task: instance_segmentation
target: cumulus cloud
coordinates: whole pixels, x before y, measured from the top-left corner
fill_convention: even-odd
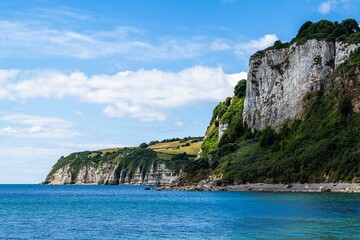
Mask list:
[[[233,89],[239,79],[246,78],[246,72],[231,74],[225,74],[221,68],[212,68],[201,66],[196,66],[177,72],[168,72],[155,69],[151,70],[125,71],[112,75],[98,75],[88,76],[81,72],[74,72],[67,74],[51,70],[34,70],[30,71],[10,70],[4,70],[0,71],[1,86],[0,95],[0,100],[10,100],[14,101],[31,99],[36,98],[48,98],[62,99],[66,97],[70,97],[78,101],[92,103],[96,103],[104,105],[103,112],[108,117],[128,116],[145,121],[160,120],[164,120],[167,114],[167,110],[178,107],[207,102],[217,102],[233,94]],[[7,129],[3,134],[13,131],[13,129]]]
[[[330,13],[332,7],[332,3],[330,1],[326,1],[326,2],[321,3],[318,9],[318,11],[322,14],[326,14]]]
[[[252,54],[259,50],[261,50],[268,47],[273,45],[276,40],[278,40],[277,36],[274,34],[268,34],[257,39],[242,43],[238,43],[235,48],[236,48],[236,53],[240,56],[242,57],[245,56]]]
[[[76,125],[69,121],[59,118],[54,118],[39,116],[31,115],[20,113],[2,113],[0,116],[0,120],[6,123],[12,125],[0,129],[0,135],[13,137],[28,138],[69,138],[73,137],[81,135],[72,129]]]

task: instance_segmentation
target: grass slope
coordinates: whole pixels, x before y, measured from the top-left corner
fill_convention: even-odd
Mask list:
[[[152,149],[157,152],[170,155],[174,155],[186,152],[188,156],[196,156],[202,144],[202,141],[193,142],[192,140],[187,140],[189,141],[183,142],[177,141],[161,143],[158,143],[154,145],[149,146],[150,149]]]

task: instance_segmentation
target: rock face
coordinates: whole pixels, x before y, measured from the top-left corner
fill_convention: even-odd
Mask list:
[[[347,59],[350,53],[359,47],[360,45],[349,45],[341,43],[314,40],[310,40],[301,46],[295,43],[286,48],[257,53],[250,58],[249,66],[250,66],[247,83],[246,97],[244,105],[243,117],[248,126],[254,129],[260,130],[267,126],[277,129],[286,119],[294,119],[302,116],[303,110],[302,102],[307,93],[314,91],[323,89],[327,84],[326,82],[336,67]]]
[[[139,167],[137,170],[133,175],[126,173],[126,170],[121,170],[120,173],[119,184],[128,185],[168,185],[173,184],[178,182],[178,176],[172,171],[165,166],[165,164],[160,164],[156,165],[154,164],[151,168],[150,172],[147,173],[143,172]]]
[[[127,172],[125,169],[119,170],[117,164],[107,162],[99,166],[95,164],[89,166],[85,166],[80,169],[77,175],[73,177],[71,173],[71,169],[69,165],[66,165],[47,177],[44,183],[47,184],[57,185],[70,184],[86,184],[109,185],[170,185],[178,182],[178,175],[177,175],[163,164],[153,165],[149,173],[142,172],[140,168],[133,174]]]
[[[226,130],[228,129],[229,125],[228,123],[219,123],[218,132],[218,140],[220,141],[221,138]]]

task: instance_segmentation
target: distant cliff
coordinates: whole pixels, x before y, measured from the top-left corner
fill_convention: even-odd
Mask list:
[[[153,185],[160,186],[178,184],[181,170],[190,160],[194,158],[194,152],[198,152],[198,147],[201,143],[201,138],[186,138],[178,140],[178,139],[167,140],[163,142],[155,142],[150,146],[142,143],[141,147],[134,148],[107,149],[96,151],[88,151],[73,153],[66,157],[61,157],[53,167],[43,184],[86,184],[109,185]]]

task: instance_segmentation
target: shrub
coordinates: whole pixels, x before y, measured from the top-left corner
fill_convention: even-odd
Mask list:
[[[235,87],[234,92],[235,96],[239,97],[240,98],[245,96],[246,94],[246,81],[247,80],[243,79],[239,81]]]
[[[139,148],[148,148],[148,144],[144,142],[145,143],[141,143],[139,146]]]
[[[278,137],[276,133],[271,127],[267,126],[261,133],[260,139],[259,142],[260,146],[263,147],[269,146],[273,144],[277,139]]]

